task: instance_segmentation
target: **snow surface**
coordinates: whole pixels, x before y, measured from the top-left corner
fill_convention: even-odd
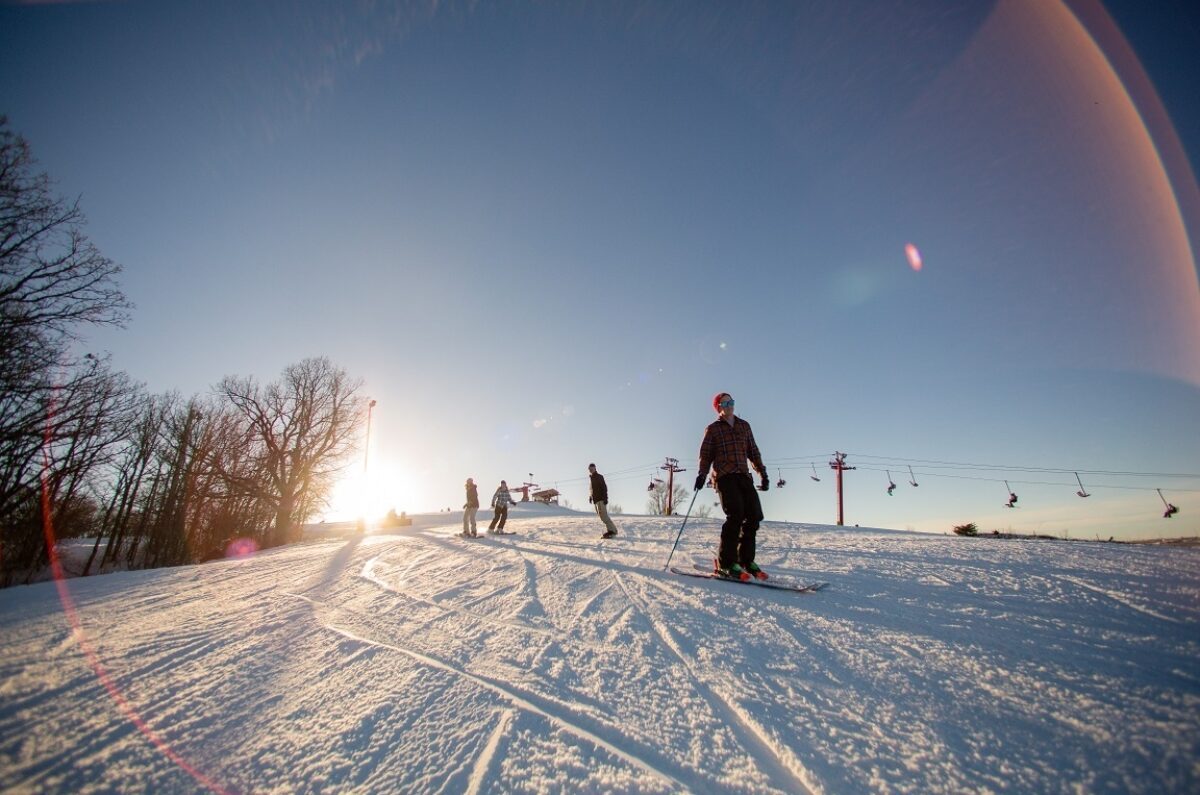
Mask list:
[[[0,590],[0,790],[24,792],[713,792],[1200,792],[1200,559],[1198,550],[1085,542],[978,539],[779,523],[763,525],[758,560],[778,578],[826,579],[827,589],[801,594],[675,575],[662,571],[681,519],[616,516],[622,535],[602,543],[594,515],[522,507],[509,522],[516,535],[468,540],[455,537],[457,514],[434,514],[395,534],[331,539],[200,566],[124,573]],[[720,525],[716,519],[689,522],[674,561],[708,560]]]

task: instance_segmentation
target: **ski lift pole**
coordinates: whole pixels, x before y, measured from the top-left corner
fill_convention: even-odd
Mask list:
[[[670,563],[678,544],[690,515],[692,509],[699,493],[698,489],[693,495],[692,499],[687,512],[682,523],[663,570],[669,569]]]

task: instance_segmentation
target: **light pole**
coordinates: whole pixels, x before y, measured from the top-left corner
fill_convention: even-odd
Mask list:
[[[364,454],[364,475],[366,474],[369,460],[369,444],[370,436],[372,411],[377,402],[376,400],[372,399],[368,405],[368,418],[366,432],[366,442]]]
[[[360,515],[357,521],[358,533],[366,533],[366,514],[368,507],[369,486],[367,480],[368,475],[369,449],[371,422],[372,411],[377,401],[373,399],[369,401],[364,456],[364,475],[362,483],[362,490],[360,496]]]

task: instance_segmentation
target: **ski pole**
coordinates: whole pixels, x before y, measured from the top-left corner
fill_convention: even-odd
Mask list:
[[[678,544],[689,517],[699,491],[697,490],[693,495],[692,499],[687,512],[685,516],[679,532],[676,538],[666,564],[664,570],[668,569],[675,550]]]

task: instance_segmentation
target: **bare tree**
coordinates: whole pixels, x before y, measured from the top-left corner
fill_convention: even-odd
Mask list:
[[[347,464],[349,456],[357,451],[365,416],[365,400],[356,394],[361,385],[324,357],[306,359],[285,369],[281,380],[262,387],[252,378],[227,377],[216,389],[245,420],[245,446],[253,451],[255,472],[250,475],[226,470],[225,476],[234,491],[264,500],[274,506],[275,522],[270,545],[279,545],[299,539],[298,526],[323,501],[324,495]]]
[[[666,511],[667,499],[666,483],[657,480],[650,491],[646,506],[647,512],[653,515],[664,515]],[[681,508],[686,511],[691,492],[681,485],[675,484],[671,504],[677,513]],[[698,504],[692,503],[691,516],[695,518],[708,518],[711,514],[712,506],[707,504]]]
[[[667,487],[664,482],[656,481],[653,488],[649,492],[647,503],[647,511],[654,515],[665,515],[667,506]],[[685,505],[690,492],[682,485],[676,484],[673,489],[671,503],[676,509],[681,503]]]
[[[91,472],[102,465],[113,449],[113,431],[129,393],[128,382],[91,357],[76,361],[67,353],[82,324],[123,324],[131,307],[115,284],[120,267],[100,254],[83,233],[84,219],[77,202],[70,204],[53,195],[48,176],[34,173],[35,162],[25,141],[7,128],[7,120],[0,116],[0,568],[0,579],[6,582],[47,554],[42,525],[58,516],[82,517],[96,506],[87,489]]]
[[[21,333],[34,332],[45,342],[73,336],[79,324],[122,324],[127,318],[130,305],[115,284],[120,267],[100,253],[82,231],[85,221],[77,202],[68,204],[51,193],[49,176],[33,173],[34,162],[26,141],[7,129],[7,120],[0,116],[0,339],[24,352],[30,339]]]
[[[129,424],[124,446],[111,466],[112,477],[106,484],[108,495],[93,550],[80,575],[85,576],[89,574],[102,542],[106,545],[100,566],[116,560],[128,535],[138,501],[147,482],[147,474],[154,456],[168,399],[152,396],[144,396]]]
[[[31,575],[47,561],[54,538],[77,534],[91,530],[100,504],[95,487],[96,475],[111,463],[121,447],[135,404],[136,388],[123,373],[109,371],[105,363],[94,359],[91,367],[69,374],[69,379],[47,393],[45,414],[40,419],[40,438],[11,436],[0,460],[0,478],[3,482],[2,509],[4,580],[9,583]]]

